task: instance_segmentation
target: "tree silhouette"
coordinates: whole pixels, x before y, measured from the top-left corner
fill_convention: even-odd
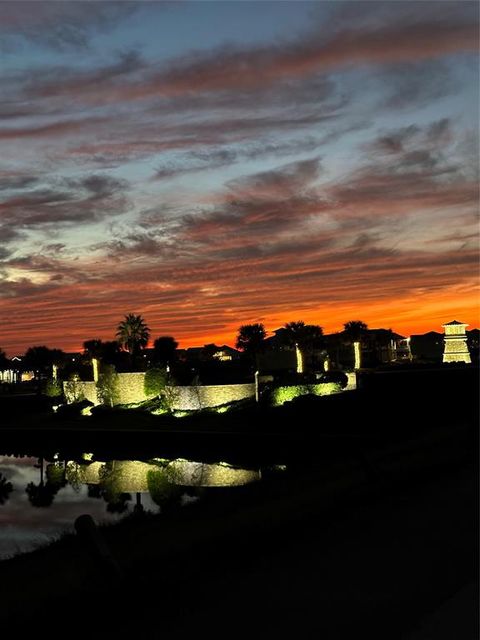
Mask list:
[[[117,331],[116,336],[118,341],[129,354],[129,365],[131,370],[140,353],[140,352],[148,343],[150,335],[150,330],[141,315],[127,314],[124,319],[117,327]],[[143,368],[143,361],[141,365]]]
[[[0,473],[0,505],[3,505],[8,499],[10,494],[13,490],[13,486],[11,482],[7,481],[6,477]]]
[[[240,325],[236,341],[236,347],[251,357],[258,369],[258,354],[264,349],[264,342],[266,335],[266,331],[264,325],[260,323]]]
[[[172,365],[176,358],[176,351],[178,344],[172,336],[161,336],[154,341],[153,352],[153,362],[161,365],[165,367],[168,365]]]
[[[106,490],[103,494],[103,498],[107,504],[106,508],[107,512],[112,513],[116,513],[120,514],[125,512],[128,508],[128,503],[132,498],[131,494],[126,492],[114,493]]]
[[[61,349],[51,349],[45,346],[32,346],[26,352],[24,358],[24,365],[37,373],[50,374],[53,365],[60,366],[64,365],[66,360],[66,355]]]
[[[103,341],[99,339],[91,339],[93,340],[88,340],[83,343],[84,355],[87,360],[90,361],[94,358],[106,364],[116,364],[120,351],[120,346],[118,341]]]
[[[303,373],[305,356],[313,354],[315,346],[317,346],[320,340],[323,335],[323,331],[321,327],[317,325],[310,325],[306,324],[302,321],[288,322],[284,326],[287,343],[297,348],[297,373]]]
[[[344,330],[343,332],[349,343],[353,345],[354,349],[354,368],[357,369],[361,368],[361,342],[365,335],[368,328],[367,324],[359,320],[353,320],[344,324]]]
[[[141,349],[145,347],[148,343],[150,335],[150,330],[141,315],[127,314],[122,322],[120,322],[117,328],[116,336],[120,344],[129,352],[131,356],[137,355]]]
[[[35,507],[42,508],[48,507],[53,503],[54,497],[58,491],[58,487],[48,482],[44,484],[44,460],[42,456],[38,461],[36,467],[40,469],[40,481],[38,485],[32,482],[28,483],[26,490],[30,503]]]
[[[27,485],[26,490],[30,503],[35,507],[48,507],[52,504],[58,489],[47,482],[46,484],[41,482],[37,485],[32,482]]]
[[[10,366],[10,362],[6,355],[6,354],[0,347],[0,371],[4,371],[4,370],[9,368]]]

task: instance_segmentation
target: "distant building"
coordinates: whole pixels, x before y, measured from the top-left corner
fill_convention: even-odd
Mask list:
[[[5,383],[16,383],[29,381],[34,379],[34,372],[25,368],[22,357],[18,356],[13,356],[9,362],[9,366],[0,372],[0,382]]]
[[[468,325],[455,320],[453,321],[442,325],[445,330],[444,341],[443,362],[445,363],[458,362],[471,363],[471,359],[467,343],[467,337],[465,329]]]
[[[362,336],[360,343],[362,367],[373,367],[398,361],[411,360],[410,339],[394,332],[390,329],[367,329]],[[324,336],[324,344],[333,368],[354,369],[354,350],[350,339],[344,331]]]
[[[205,362],[212,361],[227,362],[237,360],[242,356],[239,351],[227,345],[222,345],[208,344],[201,347],[192,347],[185,349],[178,349],[177,352],[178,359],[183,362]]]

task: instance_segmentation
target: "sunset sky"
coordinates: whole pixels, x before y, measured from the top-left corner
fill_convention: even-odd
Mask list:
[[[478,224],[478,6],[477,2],[41,2],[0,2],[0,346],[11,356],[40,343],[74,352],[90,338],[113,339],[116,326],[127,312],[143,314],[154,337],[173,334],[183,348],[212,342],[233,344],[239,324],[262,321],[270,331],[293,319],[320,324],[326,333],[340,330],[344,322],[360,318],[371,327],[391,328],[404,335],[433,330],[454,319],[478,326],[479,295]]]

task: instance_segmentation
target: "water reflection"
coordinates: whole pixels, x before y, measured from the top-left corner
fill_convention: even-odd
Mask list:
[[[179,459],[173,460],[154,458],[147,461],[115,460],[98,460],[91,454],[85,454],[74,460],[65,460],[8,456],[0,456],[0,559],[32,549],[58,536],[64,532],[73,531],[73,523],[78,515],[89,513],[97,523],[113,522],[127,515],[140,515],[150,512],[156,513],[188,502],[195,498],[196,488],[234,487],[257,481],[261,478],[260,471],[235,468],[224,463],[212,464]]]

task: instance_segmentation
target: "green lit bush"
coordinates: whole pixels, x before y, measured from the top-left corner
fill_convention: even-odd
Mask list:
[[[96,384],[98,398],[102,404],[112,407],[118,402],[119,394],[118,376],[114,366],[108,364],[103,366],[102,371]]]
[[[44,393],[49,397],[53,398],[57,397],[62,396],[63,392],[62,384],[57,380],[50,379],[46,383]]]
[[[321,396],[330,395],[341,391],[341,385],[338,383],[333,382],[329,383],[326,383],[306,385],[295,385],[278,387],[272,390],[271,397],[271,404],[274,406],[279,406],[296,398],[306,395],[314,395]]]
[[[144,384],[144,389],[145,395],[149,398],[160,395],[165,388],[167,384],[167,375],[166,371],[159,368],[152,368],[145,371]]]
[[[166,466],[164,468],[160,468],[157,470],[149,470],[147,473],[147,484],[150,495],[153,501],[158,505],[164,507],[176,501],[181,496],[181,487],[174,483],[177,478]]]

